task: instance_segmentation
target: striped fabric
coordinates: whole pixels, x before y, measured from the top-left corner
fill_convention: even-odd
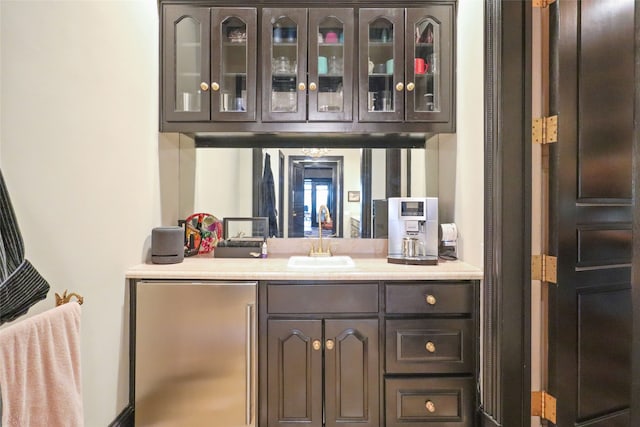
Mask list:
[[[3,176],[0,171],[0,324],[13,320],[24,314],[36,303],[45,298],[49,290],[49,284],[24,257],[24,246]]]

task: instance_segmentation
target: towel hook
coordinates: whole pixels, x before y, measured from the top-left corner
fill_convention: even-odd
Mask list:
[[[56,306],[59,306],[66,303],[70,302],[72,297],[76,297],[77,301],[81,306],[83,303],[84,298],[80,295],[74,292],[67,294],[67,290],[65,290],[61,297],[58,293],[55,293],[56,301]]]

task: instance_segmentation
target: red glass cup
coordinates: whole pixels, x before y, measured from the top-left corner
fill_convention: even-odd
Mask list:
[[[414,61],[414,69],[416,74],[425,74],[426,72],[426,63],[424,59],[422,58],[415,58]]]

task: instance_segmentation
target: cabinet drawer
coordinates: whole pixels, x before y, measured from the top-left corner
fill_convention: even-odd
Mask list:
[[[403,379],[387,378],[385,382],[386,404],[386,427],[407,426],[429,426],[468,427],[473,425],[474,384],[472,378],[407,378]]]
[[[474,373],[475,352],[473,326],[473,321],[469,319],[402,319],[402,320],[386,320],[386,373]]]
[[[297,313],[301,314],[312,313],[378,313],[378,284],[269,284],[267,288],[267,309],[270,314],[276,314]]]
[[[472,284],[456,283],[423,283],[387,283],[385,287],[386,303],[386,313],[392,313],[456,314],[473,312],[474,289]]]

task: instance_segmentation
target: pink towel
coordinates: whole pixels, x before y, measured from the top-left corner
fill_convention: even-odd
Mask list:
[[[81,390],[80,351],[80,318],[81,310],[78,302],[71,302],[23,320],[0,331],[0,388],[2,399],[2,427],[74,427],[83,426],[83,410]]]

